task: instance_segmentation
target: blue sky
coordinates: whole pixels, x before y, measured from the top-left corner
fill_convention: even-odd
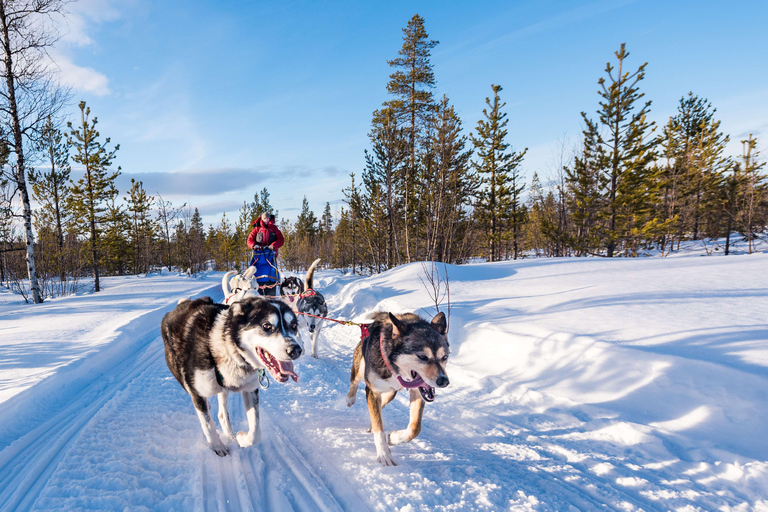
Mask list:
[[[73,91],[72,114],[79,99],[85,99],[98,119],[101,133],[121,145],[116,162],[126,176],[143,180],[149,192],[199,207],[207,222],[217,222],[223,210],[233,217],[240,205],[266,186],[281,217],[295,218],[305,194],[316,213],[329,201],[335,209],[340,206],[349,173],[362,170],[371,114],[387,99],[386,84],[390,70],[385,60],[394,58],[402,43],[402,29],[416,12],[425,18],[428,35],[441,42],[433,52],[437,97],[446,94],[457,109],[467,132],[475,127],[493,83],[500,84],[510,121],[509,140],[516,149],[530,148],[523,166],[528,179],[534,171],[551,176],[563,143],[574,144],[580,136],[580,111],[594,112],[598,102],[596,82],[622,42],[627,44],[631,69],[649,61],[642,89],[653,103],[650,116],[661,125],[674,112],[678,99],[689,91],[711,100],[725,131],[732,135],[731,154],[740,151],[739,140],[752,132],[759,137],[768,136],[768,2],[665,1],[329,2],[83,0],[70,6],[69,29],[53,53]]]

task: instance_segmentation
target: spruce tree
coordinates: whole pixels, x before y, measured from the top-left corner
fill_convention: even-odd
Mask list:
[[[71,204],[72,218],[79,231],[89,235],[89,249],[94,279],[94,291],[100,291],[99,268],[101,228],[106,214],[107,202],[116,195],[115,181],[120,172],[120,167],[114,172],[109,171],[116,153],[120,149],[118,144],[110,152],[107,148],[111,140],[107,137],[103,143],[99,139],[100,135],[96,128],[97,118],[90,119],[90,110],[82,100],[79,104],[81,116],[80,122],[75,126],[70,122],[66,124],[69,128],[68,142],[76,151],[72,160],[83,167],[84,175],[71,187]]]
[[[500,85],[491,85],[494,95],[493,100],[486,98],[487,108],[482,110],[484,118],[479,121],[475,132],[471,137],[479,160],[473,163],[482,180],[483,186],[480,192],[477,208],[477,213],[480,220],[486,227],[490,261],[498,261],[500,247],[504,234],[504,226],[512,207],[512,186],[520,188],[519,167],[527,151],[527,147],[521,152],[510,151],[510,144],[505,140],[508,132],[506,128],[508,123],[507,114],[500,110],[507,104],[501,102],[498,92],[502,90]]]
[[[416,176],[417,148],[419,136],[434,106],[432,91],[435,85],[435,78],[430,59],[431,50],[437,45],[439,41],[430,40],[424,26],[424,19],[416,13],[403,30],[403,44],[398,57],[387,62],[395,70],[391,75],[386,90],[396,98],[385,104],[395,115],[404,128],[407,141],[408,163],[404,168],[403,178],[405,245],[407,261],[411,261],[410,233],[411,215],[416,203]]]

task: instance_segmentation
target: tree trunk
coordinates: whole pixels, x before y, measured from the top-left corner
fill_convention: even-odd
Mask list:
[[[10,45],[9,34],[4,2],[0,1],[0,21],[2,25],[5,59],[6,80],[8,93],[10,113],[12,118],[14,142],[14,149],[17,159],[16,179],[22,201],[25,235],[26,253],[25,257],[33,302],[37,304],[43,301],[36,273],[34,247],[34,235],[32,229],[32,215],[25,175],[25,162],[23,148],[23,141],[15,94],[15,84],[12,57],[12,51]]]

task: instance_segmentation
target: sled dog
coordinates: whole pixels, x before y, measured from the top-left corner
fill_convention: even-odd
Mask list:
[[[444,313],[438,313],[429,323],[413,313],[398,315],[382,312],[376,314],[366,337],[355,348],[350,378],[351,385],[347,397],[347,406],[354,405],[360,382],[365,381],[365,389],[378,462],[385,466],[395,465],[389,446],[408,442],[420,434],[424,406],[426,402],[432,402],[435,397],[435,386],[442,388],[449,385],[449,380],[444,370],[450,353],[447,337],[447,322]],[[406,387],[410,391],[410,420],[407,429],[393,431],[387,436],[383,429],[382,408],[394,399],[396,393]]]
[[[317,358],[317,341],[323,320],[315,317],[326,317],[328,312],[326,303],[322,294],[313,289],[313,279],[316,266],[321,261],[318,257],[311,265],[304,279],[304,290],[300,295],[297,304],[297,309],[303,319],[306,326],[311,336],[311,353],[312,357]]]
[[[282,302],[259,297],[248,297],[229,306],[215,303],[208,297],[192,300],[182,299],[174,310],[165,315],[161,324],[161,332],[165,347],[165,358],[170,371],[191,397],[205,436],[212,450],[219,456],[226,456],[229,450],[220,438],[210,415],[208,398],[218,394],[219,402],[218,419],[223,432],[230,440],[235,439],[242,448],[259,442],[261,437],[259,418],[259,369],[266,370],[277,382],[286,382],[290,378],[298,382],[298,377],[293,368],[293,363],[303,352],[295,314]],[[229,391],[241,392],[248,421],[248,432],[233,433],[226,406]]]
[[[230,271],[225,274],[222,279],[222,288],[225,298],[224,303],[228,304],[239,301],[248,296],[258,296],[258,283],[252,279],[256,271],[256,267],[250,266],[241,276],[235,271]]]
[[[280,293],[284,301],[297,313],[297,303],[300,296],[304,291],[304,283],[298,278],[294,276],[291,276],[284,279],[280,286]]]

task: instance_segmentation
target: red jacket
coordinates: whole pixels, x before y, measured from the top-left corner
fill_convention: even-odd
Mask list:
[[[277,256],[278,250],[284,243],[284,238],[281,232],[274,223],[274,216],[273,214],[265,227],[260,217],[252,223],[254,227],[247,240],[247,244],[250,249],[262,247],[272,246]],[[261,242],[256,241],[261,233]],[[270,237],[273,240],[270,242]]]

